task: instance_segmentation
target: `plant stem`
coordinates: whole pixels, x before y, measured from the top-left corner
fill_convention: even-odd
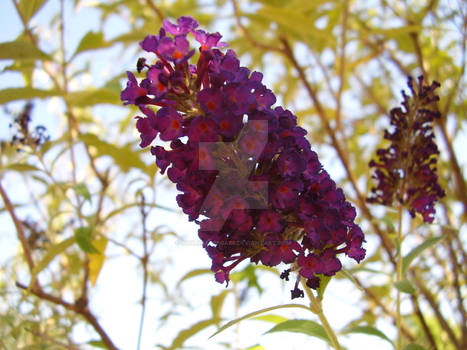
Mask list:
[[[322,325],[326,332],[330,340],[333,347],[338,350],[342,350],[340,345],[335,334],[323,312],[321,302],[320,300],[316,298],[310,288],[305,283],[304,279],[301,280],[302,285],[310,301],[310,310],[318,316]]]
[[[402,255],[401,251],[402,249],[402,227],[403,205],[400,203],[398,213],[398,228],[397,237],[398,243],[397,258],[396,275],[396,279],[399,283],[402,279]],[[396,316],[397,338],[396,350],[402,350],[402,343],[401,320],[401,314],[400,310],[401,298],[401,293],[399,289],[397,289],[396,310]]]

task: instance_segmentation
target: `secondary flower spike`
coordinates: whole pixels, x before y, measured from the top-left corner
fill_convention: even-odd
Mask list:
[[[262,74],[241,66],[234,50],[220,51],[226,44],[222,43],[220,34],[197,30],[198,24],[193,18],[185,16],[178,19],[177,24],[165,21],[158,35],[148,35],[140,44],[143,50],[155,54],[156,62],[150,65],[143,59],[138,60],[138,72],[145,71],[145,78],[139,82],[132,73],[128,72],[128,82],[120,97],[127,104],[133,104],[139,107],[143,115],[137,117],[136,126],[141,135],[141,148],[150,145],[157,136],[163,141],[170,142],[169,148],[154,145],[151,150],[162,173],[166,172],[181,193],[177,195],[177,202],[189,219],[199,223],[199,235],[208,254],[212,260],[212,269],[218,282],[228,282],[230,272],[237,264],[246,259],[269,266],[275,266],[281,263],[290,264],[312,288],[318,288],[321,275],[331,276],[341,269],[340,254],[345,254],[358,262],[364,258],[366,252],[362,247],[364,236],[360,228],[354,222],[356,211],[323,168],[305,136],[307,131],[297,125],[297,117],[281,107],[272,107],[277,98],[262,82]],[[188,38],[190,32],[199,44],[199,55],[194,56],[196,50],[190,50]],[[292,296],[304,295],[296,287],[292,292]],[[188,62],[196,56],[194,64]],[[288,272],[281,275],[287,278]]]
[[[384,138],[392,142],[387,149],[380,149],[376,152],[378,159],[370,161],[369,166],[375,168],[373,176],[379,184],[371,189],[371,195],[367,200],[372,203],[379,203],[385,205],[392,205],[394,201],[407,205],[412,216],[417,212],[421,214],[425,222],[433,222],[435,212],[434,205],[437,200],[446,194],[439,184],[436,170],[437,156],[439,152],[435,142],[432,124],[435,119],[442,117],[435,104],[440,99],[433,91],[441,85],[435,81],[429,86],[423,85],[423,77],[419,76],[417,84],[409,77],[408,84],[412,94],[412,99],[402,91],[403,99],[402,105],[404,109],[397,107],[390,111],[391,124],[393,128],[392,133],[386,130]]]

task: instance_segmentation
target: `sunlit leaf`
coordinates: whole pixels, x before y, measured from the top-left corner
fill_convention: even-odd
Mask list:
[[[140,159],[136,152],[132,150],[127,146],[123,146],[119,147],[115,145],[102,140],[96,135],[88,133],[89,134],[81,134],[79,137],[80,140],[89,146],[91,146],[97,151],[97,155],[100,156],[106,155],[112,157],[117,165],[118,164],[122,171],[127,172],[133,167],[144,170],[146,167],[145,163]]]
[[[182,347],[184,342],[189,338],[206,328],[216,323],[216,319],[207,319],[209,320],[204,320],[197,323],[193,325],[189,328],[181,331],[174,340],[170,348],[168,349],[173,350],[174,350]]]
[[[35,98],[46,98],[54,96],[58,96],[61,95],[61,92],[54,90],[45,90],[28,87],[24,87],[22,88],[9,88],[0,90],[0,104],[2,104],[13,101],[22,100],[27,100]]]
[[[402,279],[402,280],[395,283],[394,284],[396,288],[400,291],[408,294],[412,294],[416,292],[415,288],[411,282],[407,279]]]
[[[88,342],[87,343],[87,344],[97,348],[106,349],[107,349],[107,347],[103,341],[99,340],[93,340]]]
[[[288,320],[288,318],[279,315],[269,314],[267,315],[261,315],[254,318],[253,319],[277,324],[280,323],[284,322]]]
[[[40,169],[33,165],[25,163],[11,163],[13,164],[9,164],[3,169],[7,170],[11,170],[21,172],[40,171]]]
[[[76,229],[75,228],[74,234],[75,232],[76,243],[77,241],[78,245],[84,252],[89,253],[99,253],[99,251],[93,246],[92,242],[93,228],[91,227],[81,227]]]
[[[212,273],[211,269],[195,269],[185,274],[177,283],[177,287],[181,285],[182,282],[193,277],[195,277],[204,274],[212,274]]]
[[[92,245],[97,249],[98,253],[88,254],[89,262],[89,277],[90,281],[93,286],[95,285],[100,272],[103,265],[106,257],[104,253],[108,242],[107,238],[102,237],[93,241],[92,240]]]
[[[280,305],[266,308],[250,313],[238,318],[228,322],[212,335],[208,338],[211,338],[234,325],[244,320],[261,314],[267,312],[278,309],[285,308],[301,308],[305,309],[309,312],[309,308],[303,305],[299,304],[283,304],[285,305]]]
[[[320,278],[320,283],[318,289],[317,288],[318,299],[321,300],[323,299],[325,290],[327,286],[331,280],[332,276],[328,276],[323,274],[319,274],[321,275],[316,276]]]
[[[81,40],[74,54],[75,55],[84,51],[93,50],[104,48],[110,46],[110,43],[106,42],[104,38],[104,36],[102,32],[96,32],[90,31],[85,34],[85,35]]]
[[[20,0],[18,6],[19,9],[25,22],[28,22],[30,18],[32,18],[41,8],[46,2],[48,0]]]
[[[90,201],[91,201],[91,196],[89,191],[87,187],[84,183],[80,183],[78,184],[72,185],[71,187],[76,193],[77,194],[85,198],[85,200]]]
[[[77,241],[74,236],[69,238],[64,240],[57,244],[53,245],[48,249],[46,253],[39,262],[35,265],[33,270],[31,274],[31,279],[30,286],[34,285],[38,274],[48,266],[49,264],[55,257],[63,252]]]
[[[414,343],[411,343],[407,345],[402,349],[405,350],[427,350],[426,348],[418,344]]]
[[[410,266],[414,259],[415,259],[419,256],[427,249],[435,245],[443,239],[446,237],[442,236],[440,237],[435,237],[427,240],[416,247],[409,253],[403,258],[402,265],[402,269],[404,274]]]
[[[404,350],[428,350],[425,347],[420,345],[416,343],[411,343],[404,346]]]
[[[278,324],[264,334],[279,332],[291,332],[302,333],[314,337],[316,337],[329,343],[330,343],[329,337],[327,335],[325,329],[321,325],[316,322],[309,320],[288,320]]]
[[[368,335],[376,336],[387,341],[392,344],[394,343],[382,332],[374,327],[370,326],[357,326],[351,328],[344,331],[343,332],[344,334],[355,333],[367,334]]]
[[[32,59],[49,60],[51,57],[35,47],[35,46],[28,42],[20,39],[15,41],[5,42],[0,43],[0,60],[5,59],[22,60],[26,59],[30,60]]]
[[[90,89],[83,91],[79,91],[71,93],[67,95],[67,99],[72,106],[79,107],[91,106],[99,104],[120,104],[120,97],[119,93],[113,90],[105,88],[99,89]]]
[[[231,290],[224,290],[218,295],[213,296],[212,295],[210,305],[211,303],[211,309],[213,314],[213,318],[216,319],[220,319],[220,316],[225,298]]]

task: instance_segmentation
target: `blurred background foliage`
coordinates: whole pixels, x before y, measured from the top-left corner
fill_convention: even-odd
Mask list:
[[[147,333],[156,334],[150,348],[177,349],[189,345],[205,349],[209,346],[189,339],[207,328],[213,333],[222,323],[246,313],[245,304],[254,304],[273,291],[284,295],[275,305],[289,298],[289,293],[277,276],[276,270],[246,264],[233,275],[231,287],[218,289],[206,264],[193,270],[193,260],[176,257],[173,241],[198,240],[194,226],[182,233],[162,219],[166,216],[187,220],[173,205],[166,204],[167,196],[175,197],[176,191],[158,171],[148,151],[140,151],[134,120],[136,109],[122,106],[119,97],[127,70],[135,71],[136,59],[142,55],[137,43],[148,34],[157,34],[164,17],[173,20],[182,15],[191,15],[205,28],[222,32],[225,40],[240,56],[242,64],[264,73],[266,85],[279,97],[278,103],[296,113],[321,161],[357,207],[360,223],[367,237],[367,258],[358,267],[347,266],[348,273],[335,276],[358,296],[360,313],[346,316],[342,334],[359,333],[379,337],[380,342],[390,344],[385,335],[376,331],[382,327],[393,334],[394,272],[396,210],[364,203],[372,184],[368,163],[377,148],[386,146],[382,131],[389,126],[388,110],[398,105],[409,75],[441,82],[439,108],[443,115],[435,130],[441,152],[438,169],[441,184],[448,194],[438,205],[435,225],[425,226],[420,218],[408,222],[403,254],[417,262],[407,267],[403,311],[404,343],[416,343],[427,349],[467,349],[466,280],[466,239],[467,193],[464,175],[466,168],[466,117],[467,103],[465,69],[467,26],[467,3],[461,0],[335,0],[241,0],[119,0],[115,1],[55,0],[10,0],[11,16],[20,29],[18,36],[0,43],[2,124],[3,132],[0,161],[1,219],[14,241],[14,252],[1,262],[0,349],[69,349],[122,347],[114,338],[117,332],[105,326],[103,308],[92,303],[99,285],[121,276],[109,274],[107,279],[99,279],[99,274],[124,256],[131,261],[137,295],[131,307],[143,310],[139,325],[148,313],[160,328],[170,323],[172,331],[140,330],[131,341],[137,346]],[[201,306],[189,296],[202,285],[194,282],[202,276],[213,285]],[[209,341],[221,348],[240,348],[237,334],[222,340],[222,335]],[[94,25],[73,22],[74,16],[86,9],[92,11]],[[273,325],[288,320],[277,311],[261,320]],[[191,314],[192,325],[180,327],[176,321]],[[117,303],[112,309],[117,318],[126,318]],[[118,299],[118,291],[101,287],[100,294],[111,293]],[[263,349],[260,339],[250,341],[252,349]],[[174,263],[183,265],[182,276],[173,272]],[[352,344],[352,335],[344,335],[343,344]]]

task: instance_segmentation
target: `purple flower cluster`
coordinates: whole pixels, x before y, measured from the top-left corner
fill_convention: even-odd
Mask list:
[[[283,263],[292,265],[313,289],[319,287],[320,275],[332,276],[342,268],[337,255],[343,253],[359,262],[366,255],[362,245],[365,236],[354,222],[356,211],[322,166],[305,137],[306,131],[297,125],[296,116],[280,107],[271,108],[277,98],[262,82],[262,74],[241,66],[233,49],[223,53],[219,48],[225,46],[219,33],[210,34],[197,29],[198,23],[190,17],[180,17],[176,25],[165,20],[158,36],[149,35],[140,44],[143,49],[158,56],[155,64],[149,66],[143,58],[138,61],[138,71],[146,70],[146,76],[139,84],[133,74],[128,71],[128,84],[120,96],[125,103],[137,105],[144,115],[137,117],[137,128],[141,135],[141,147],[147,147],[159,135],[161,141],[170,141],[170,150],[160,146],[151,147],[151,151],[161,172],[165,172],[181,193],[177,197],[178,204],[189,217],[200,225],[199,236],[212,261],[212,269],[218,282],[229,282],[229,272],[240,262],[248,258],[253,262],[273,266]],[[189,48],[187,36],[190,32],[201,45],[196,65],[188,64],[195,51]],[[301,292],[296,288],[291,295],[298,296]],[[151,106],[161,106],[156,113]]]
[[[378,161],[370,161],[369,166],[375,168],[373,178],[378,181],[378,186],[371,189],[372,194],[368,201],[372,203],[379,203],[385,205],[392,205],[395,200],[408,207],[413,218],[416,212],[421,214],[425,222],[433,222],[435,212],[434,204],[437,200],[445,195],[444,190],[440,187],[436,173],[437,156],[439,152],[434,140],[434,135],[432,125],[434,120],[441,117],[436,105],[439,98],[433,91],[441,85],[435,81],[429,86],[423,85],[423,77],[419,76],[417,85],[410,77],[407,83],[413,95],[412,99],[402,91],[403,99],[402,104],[404,108],[395,108],[390,111],[391,122],[393,132],[385,131],[384,138],[392,142],[388,148],[377,150]]]

